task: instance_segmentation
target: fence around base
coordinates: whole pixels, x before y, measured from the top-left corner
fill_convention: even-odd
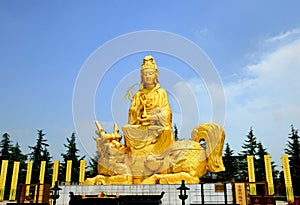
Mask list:
[[[76,195],[97,195],[102,192],[106,192],[108,196],[109,195],[114,195],[118,194],[119,196],[136,195],[136,196],[143,195],[159,195],[163,192],[166,192],[161,200],[163,205],[181,205],[182,203],[178,196],[180,192],[177,190],[178,184],[167,185],[155,184],[152,185],[97,185],[91,186],[71,185],[59,186],[63,189],[60,192],[60,197],[55,204],[60,205],[64,205],[69,203],[69,193],[72,192]],[[187,192],[188,197],[184,204],[234,204],[233,188],[232,184],[225,184],[226,188],[224,189],[220,189],[220,184],[187,184],[186,186],[190,188]]]

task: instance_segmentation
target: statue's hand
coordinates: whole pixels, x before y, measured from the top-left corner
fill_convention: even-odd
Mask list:
[[[142,119],[145,119],[150,120],[150,115],[148,114],[142,114]]]
[[[156,115],[143,114],[142,117],[139,117],[137,118],[140,123],[144,125],[146,125],[155,124],[155,123],[158,119]]]
[[[139,117],[137,118],[140,123],[144,125],[146,125],[150,124],[150,116],[147,114],[143,114],[142,117]]]
[[[140,102],[140,104],[143,106],[144,106],[148,103],[147,102],[146,96],[142,96],[140,99],[141,104]]]

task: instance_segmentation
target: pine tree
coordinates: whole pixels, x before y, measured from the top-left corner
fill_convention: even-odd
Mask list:
[[[244,176],[240,176],[240,178],[244,178],[248,173],[248,169],[247,158],[248,155],[253,155],[254,157],[254,163],[256,162],[255,158],[257,151],[256,152],[257,146],[257,140],[253,132],[252,126],[251,128],[250,126],[250,130],[245,141],[242,146],[243,150],[239,154],[239,174]]]
[[[47,147],[48,146],[45,146],[42,152],[41,159],[41,161],[46,161],[45,171],[44,182],[46,184],[51,184],[52,182],[52,177],[53,167],[52,156],[51,156],[49,151]]]
[[[223,159],[223,163],[225,167],[225,171],[220,173],[222,174],[220,176],[218,175],[221,179],[220,181],[224,181],[222,182],[229,181],[234,181],[234,178],[235,176],[238,172],[238,162],[237,157],[234,156],[234,152],[230,147],[228,143],[226,143],[224,153]]]
[[[279,180],[277,184],[276,185],[276,193],[281,196],[284,196],[286,193],[285,185],[284,176],[284,172],[282,171],[280,171],[279,176]]]
[[[11,162],[18,161],[20,162],[19,170],[19,174],[18,181],[20,183],[25,183],[26,175],[26,171],[27,165],[26,161],[28,157],[26,156],[28,155],[23,154],[18,143],[16,143],[15,146],[12,146],[10,151],[11,155],[10,156]]]
[[[255,177],[256,181],[266,181],[265,167],[264,156],[269,154],[263,146],[261,142],[258,142],[257,145],[257,157],[255,165]]]
[[[176,124],[174,126],[174,135],[175,141],[178,141],[179,140],[178,135],[178,130]]]
[[[46,161],[46,166],[51,166],[52,162],[51,163],[51,158],[47,148],[49,145],[46,139],[44,139],[45,133],[44,135],[43,130],[38,130],[38,135],[35,146],[28,146],[32,151],[29,155],[30,158],[29,158],[33,163],[32,172],[31,183],[38,183],[39,181],[39,177],[41,161]],[[48,169],[46,169],[45,173],[46,179],[47,177],[49,178],[50,176],[50,170]],[[46,180],[45,178],[45,183],[50,183],[49,179]]]
[[[296,130],[292,124],[291,127],[291,133],[290,133],[288,138],[289,140],[287,146],[286,150],[285,148],[285,153],[289,155],[290,167],[292,182],[293,187],[294,195],[300,195],[300,183],[299,185],[300,177],[300,145],[298,132],[297,128]]]
[[[17,161],[24,162],[26,165],[27,155],[23,154],[22,153],[21,149],[20,148],[20,144],[19,146],[18,142],[14,145],[16,146],[12,146],[10,150],[10,159],[13,161]]]
[[[2,165],[2,160],[9,160],[10,154],[10,150],[12,146],[12,143],[10,139],[10,135],[8,133],[4,133],[2,136],[2,141],[1,139],[0,145],[1,151],[0,149],[1,159],[1,163]]]
[[[251,127],[249,132],[247,136],[246,136],[247,138],[243,144],[242,148],[244,149],[241,153],[241,155],[245,156],[250,155],[256,155],[257,144],[257,140],[255,136],[254,135],[252,127]]]
[[[80,162],[80,160],[82,160],[86,157],[84,156],[80,157],[78,154],[79,150],[77,147],[75,133],[72,133],[71,137],[67,139],[68,144],[65,144],[63,145],[67,148],[67,152],[65,154],[61,154],[62,158],[63,156],[63,161],[61,165],[61,171],[60,180],[65,181],[66,174],[67,162],[68,160],[72,160],[71,179],[71,183],[78,183],[79,181]]]
[[[87,176],[88,177],[93,177],[97,175],[98,173],[98,163],[99,157],[100,157],[98,153],[96,153],[96,155],[92,158],[90,159],[88,167]]]
[[[11,183],[12,174],[13,170],[13,164],[11,163],[10,156],[10,151],[12,147],[12,143],[10,139],[10,135],[8,133],[4,133],[2,136],[2,141],[1,139],[0,145],[1,151],[0,149],[1,157],[1,162],[0,166],[2,166],[2,160],[8,160],[8,164],[7,171],[5,187],[6,187],[4,195],[4,198],[8,198],[9,194],[9,191]]]

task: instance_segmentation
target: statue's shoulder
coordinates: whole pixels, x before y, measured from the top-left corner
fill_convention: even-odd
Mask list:
[[[138,95],[142,93],[144,91],[139,90],[135,92],[135,95]]]
[[[167,95],[167,91],[163,88],[160,87],[156,90],[159,92],[165,95]]]

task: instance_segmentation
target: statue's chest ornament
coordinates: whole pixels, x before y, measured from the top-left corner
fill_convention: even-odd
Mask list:
[[[151,92],[150,92],[143,95],[142,98],[146,100],[146,106],[147,108],[150,107],[154,106],[156,104],[156,100],[158,96],[158,93],[155,91]]]

